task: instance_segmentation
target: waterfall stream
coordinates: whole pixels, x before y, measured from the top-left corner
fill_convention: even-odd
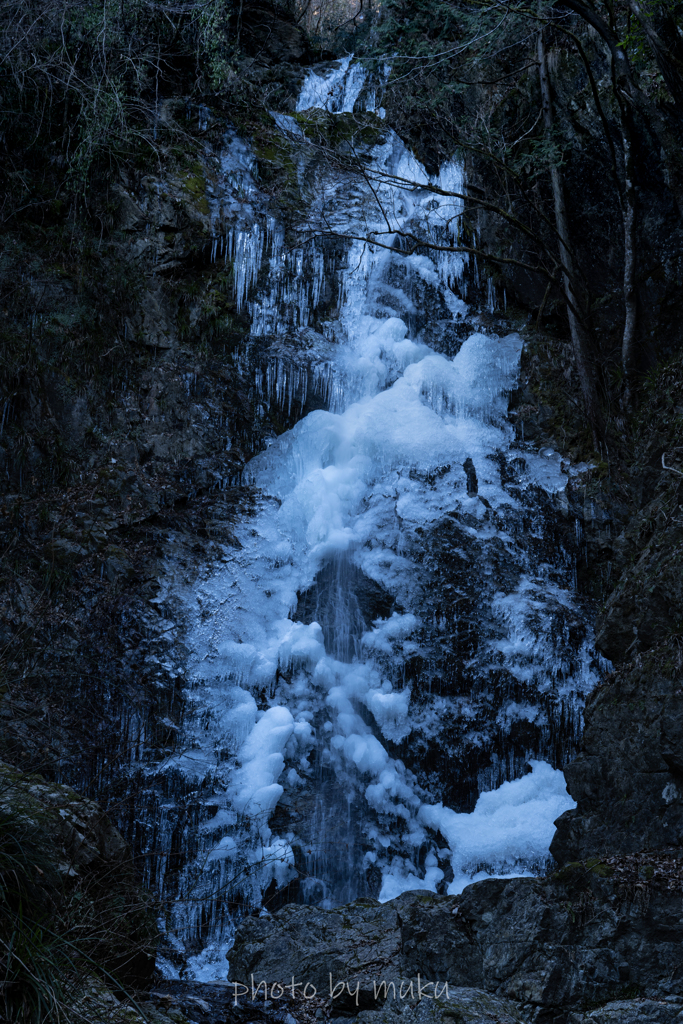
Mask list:
[[[475,269],[461,254],[445,251],[400,252],[400,232],[412,232],[445,246],[459,239],[464,171],[454,159],[434,179],[375,114],[378,138],[365,152],[376,183],[311,160],[299,116],[273,115],[278,127],[299,145],[297,173],[308,204],[295,227],[306,242],[290,243],[283,222],[262,202],[253,156],[245,142],[229,132],[210,203],[215,229],[214,258],[233,262],[236,301],[251,314],[252,346],[269,353],[266,370],[257,369],[254,390],[260,409],[311,409],[247,465],[246,482],[254,487],[255,507],[236,530],[236,540],[188,586],[179,581],[170,556],[166,587],[182,605],[189,659],[186,715],[176,751],[149,774],[166,795],[157,808],[156,840],[164,851],[155,884],[174,899],[161,966],[171,977],[226,978],[227,955],[239,912],[294,901],[333,906],[365,894],[384,900],[416,887],[454,894],[479,877],[537,872],[546,863],[555,818],[572,806],[560,768],[577,746],[583,698],[596,682],[589,624],[574,589],[573,522],[565,523],[567,473],[558,454],[518,442],[507,418],[508,394],[516,388],[523,338],[484,331],[464,299]],[[324,72],[309,72],[297,107],[303,116],[313,106],[337,115],[376,107],[364,70],[349,58]],[[181,826],[175,792],[194,808]],[[172,873],[164,866],[181,845],[181,867]]]

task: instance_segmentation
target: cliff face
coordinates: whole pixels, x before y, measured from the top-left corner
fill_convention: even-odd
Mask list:
[[[248,513],[251,495],[238,483],[242,468],[267,437],[286,429],[302,411],[301,402],[285,409],[261,401],[271,354],[246,343],[249,321],[235,296],[232,260],[216,252],[212,191],[221,170],[216,153],[224,146],[228,111],[167,101],[161,117],[185,134],[185,148],[165,148],[159,164],[122,167],[114,180],[94,181],[86,210],[72,216],[41,214],[40,223],[19,217],[7,227],[2,267],[3,403],[0,460],[3,475],[1,631],[5,666],[3,752],[18,765],[85,785],[90,793],[109,793],[122,758],[129,759],[141,742],[162,748],[171,742],[180,711],[181,666],[177,654],[167,658],[172,639],[157,602],[160,557],[170,536],[189,566],[214,551],[216,541],[232,543],[232,517]],[[281,188],[282,169],[276,162],[264,170],[275,188]],[[239,230],[239,199],[235,204],[234,229]],[[277,66],[281,78],[289,66]]]
[[[633,448],[622,447],[623,460],[615,465],[611,485],[623,503],[609,541],[603,548],[603,565],[610,570],[611,584],[597,618],[597,644],[615,667],[589,699],[582,753],[567,769],[568,786],[579,807],[561,817],[552,852],[561,861],[604,855],[607,851],[630,853],[641,850],[670,850],[679,853],[683,836],[680,782],[683,732],[681,625],[683,609],[681,491],[681,365],[679,357],[652,377],[635,423]]]
[[[26,211],[16,199],[17,177],[11,177],[4,213],[0,278],[0,471],[0,660],[4,812],[15,813],[28,800],[50,838],[39,862],[47,872],[66,862],[67,907],[83,909],[88,925],[47,902],[39,922],[61,936],[74,925],[73,943],[95,971],[108,970],[129,987],[150,980],[157,940],[155,917],[140,884],[149,862],[130,856],[137,837],[135,794],[127,768],[141,759],[172,751],[182,711],[183,651],[160,595],[164,556],[171,546],[178,570],[192,577],[198,565],[218,556],[217,544],[233,544],[232,522],[250,514],[252,492],[238,480],[245,462],[302,412],[302,404],[261,403],[271,356],[245,341],[249,323],[235,298],[232,261],[215,254],[210,194],[221,171],[216,154],[239,118],[245,135],[261,127],[259,109],[249,111],[242,100],[208,107],[171,94],[159,109],[157,154],[145,147],[119,161],[114,172],[95,172],[86,196],[52,201],[45,195],[66,193],[66,169],[61,158],[15,148],[10,156],[34,193]],[[306,55],[305,41],[285,9],[275,31],[259,42],[263,20],[244,24],[242,57],[253,70],[244,87],[286,97],[302,77],[295,62]],[[77,1006],[63,1012],[130,1020],[141,1019],[95,978]],[[56,962],[45,960],[48,979],[72,992],[60,946]],[[283,169],[275,158],[264,173],[275,192],[282,187]],[[11,947],[3,962],[2,998],[15,966]],[[2,856],[18,833],[13,818],[0,841]],[[10,942],[16,919],[11,915],[2,922],[1,941]],[[85,946],[89,926],[108,940]],[[147,1004],[145,1019],[167,1020]],[[103,817],[105,806],[126,839]]]
[[[198,171],[192,176],[144,179],[137,189],[114,188],[110,202],[113,225],[97,253],[55,268],[37,243],[33,278],[13,293],[9,281],[22,274],[19,256],[5,271],[5,333],[16,345],[6,358],[8,382],[2,448],[5,471],[2,528],[5,554],[2,615],[7,679],[4,696],[4,751],[23,766],[87,781],[93,791],[112,782],[105,766],[148,730],[150,708],[161,718],[178,715],[174,677],[160,667],[165,648],[164,626],[152,602],[158,591],[158,557],[170,527],[196,549],[211,549],[211,535],[229,536],[230,514],[246,500],[231,487],[262,436],[246,386],[229,359],[241,336],[239,327],[218,335],[213,323],[222,302],[225,271],[209,264],[208,217],[200,209],[205,193],[193,194]],[[29,339],[22,315],[28,302],[37,326]],[[207,497],[216,490],[220,496],[207,513]],[[28,356],[22,366],[17,342],[26,346]],[[84,718],[92,727],[82,736]]]

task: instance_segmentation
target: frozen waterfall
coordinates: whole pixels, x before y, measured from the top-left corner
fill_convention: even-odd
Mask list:
[[[508,394],[516,385],[523,339],[516,332],[500,337],[479,328],[466,304],[467,261],[455,251],[401,251],[401,233],[414,233],[446,246],[459,238],[464,172],[454,160],[432,180],[395,134],[377,119],[378,140],[365,154],[376,181],[308,166],[303,133],[298,174],[311,201],[298,226],[310,241],[285,247],[283,225],[259,206],[258,183],[247,144],[229,135],[222,159],[223,195],[211,198],[219,257],[233,262],[237,303],[249,310],[254,338],[287,340],[259,387],[260,401],[286,407],[317,388],[318,406],[249,463],[246,474],[256,493],[256,510],[238,527],[237,542],[180,594],[189,624],[185,643],[190,652],[186,716],[177,751],[154,770],[156,779],[181,780],[198,808],[185,833],[188,853],[176,884],[177,901],[169,918],[164,969],[200,979],[225,978],[235,916],[272,898],[334,905],[367,894],[384,900],[415,887],[456,893],[475,878],[537,872],[546,862],[555,818],[572,805],[558,767],[578,735],[583,697],[595,683],[589,632],[573,588],[573,558],[552,531],[566,481],[558,456],[518,444],[507,418]],[[322,108],[334,114],[375,107],[362,68],[346,58],[335,69],[308,73],[297,109]],[[347,237],[342,257],[315,228],[323,217],[327,230]],[[279,126],[295,138],[298,122],[278,114]],[[325,294],[336,294],[336,307],[319,312]]]

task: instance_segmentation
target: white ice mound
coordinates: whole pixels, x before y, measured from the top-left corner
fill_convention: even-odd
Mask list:
[[[448,845],[454,877],[448,888],[448,894],[457,895],[470,883],[493,877],[531,876],[534,865],[539,871],[547,860],[549,848],[555,829],[554,822],[563,812],[577,806],[567,792],[563,773],[545,762],[530,760],[531,773],[513,781],[504,782],[497,790],[481,793],[472,813],[457,813],[440,803],[435,805],[422,804],[417,814],[418,822],[444,837]],[[399,858],[395,859],[390,870],[385,872],[379,900],[385,902],[413,889],[435,891],[444,874],[433,857],[426,860],[424,878]]]
[[[522,874],[517,866],[521,863],[541,865],[547,857],[555,829],[554,821],[565,811],[577,806],[567,792],[563,772],[542,761],[531,761],[532,772],[516,780],[505,782],[496,790],[481,793],[472,813],[456,813],[440,804],[421,806],[418,817],[423,824],[443,835],[451,850],[451,861],[455,877],[448,890],[449,894],[457,894],[467,885],[480,878]]]
[[[242,766],[234,772],[228,795],[235,810],[251,819],[258,827],[262,839],[267,840],[271,834],[267,824],[268,818],[283,793],[283,787],[277,781],[282,773],[286,755],[294,752],[300,746],[305,748],[310,744],[311,728],[306,721],[296,722],[288,709],[282,706],[273,706],[263,713],[239,751],[238,759]]]
[[[265,822],[269,813],[277,803],[284,789],[276,782],[284,767],[284,750],[294,728],[294,721],[290,712],[284,707],[269,708],[253,729],[240,751],[239,759],[243,766],[236,771],[233,779],[232,804],[238,812],[263,817]]]

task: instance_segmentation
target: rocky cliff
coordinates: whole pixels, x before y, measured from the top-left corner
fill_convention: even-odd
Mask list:
[[[599,561],[610,576],[597,620],[597,642],[615,668],[589,699],[582,753],[567,769],[568,786],[579,806],[560,819],[552,853],[561,861],[615,853],[662,850],[681,851],[680,753],[683,736],[681,693],[681,561],[682,553],[680,433],[681,429],[681,365],[679,356],[651,377],[643,405],[635,421],[633,446],[622,444],[608,489],[615,494],[618,511],[611,524],[611,537],[605,540]]]
[[[572,865],[545,879],[492,880],[473,884],[460,897],[439,897],[426,893],[408,893],[384,905],[362,900],[332,912],[300,907],[284,908],[271,918],[252,918],[242,924],[231,958],[231,977],[242,986],[235,991],[251,1002],[253,987],[266,980],[272,1001],[272,985],[308,984],[320,993],[332,1018],[377,1023],[403,1018],[404,1014],[477,1022],[512,1020],[574,1024],[596,1020],[678,1021],[683,1011],[679,976],[681,879],[678,863],[656,855],[649,860],[645,857]],[[603,1003],[615,1004],[601,1015],[589,1009]],[[384,989],[381,982],[394,983],[396,990]]]

